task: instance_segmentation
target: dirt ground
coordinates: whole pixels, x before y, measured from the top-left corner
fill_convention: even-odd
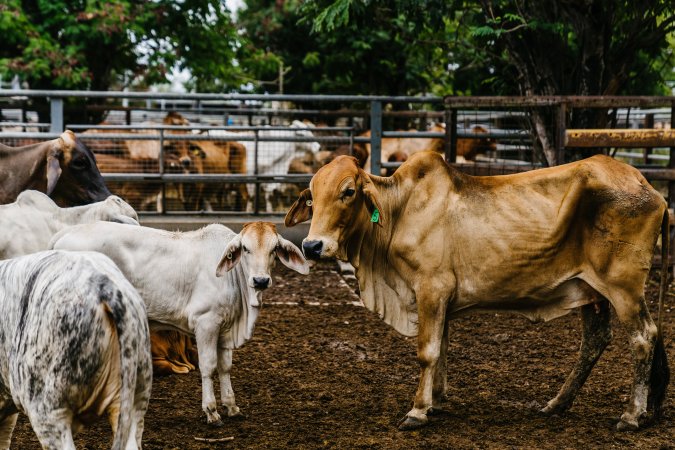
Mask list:
[[[245,419],[227,420],[222,428],[208,428],[201,407],[200,377],[197,372],[154,379],[152,400],[145,420],[144,449],[199,449],[222,448],[270,449],[285,448],[389,449],[446,448],[626,448],[663,449],[675,446],[675,389],[671,387],[665,405],[665,418],[659,423],[636,433],[616,433],[614,426],[628,398],[632,373],[626,335],[613,318],[614,339],[585,384],[571,410],[559,417],[543,418],[536,413],[556,393],[575,360],[580,334],[580,320],[577,312],[548,323],[532,324],[516,316],[497,314],[477,315],[452,321],[448,361],[448,392],[444,407],[447,413],[432,418],[430,425],[416,432],[397,432],[396,424],[410,408],[418,379],[418,368],[415,359],[415,339],[404,338],[378,319],[377,315],[351,303],[357,299],[352,290],[329,264],[321,263],[306,278],[277,265],[274,286],[264,295],[264,305],[253,340],[234,353],[232,383]],[[111,435],[106,420],[101,420],[76,436],[76,447],[90,449],[109,448]],[[40,448],[24,415],[15,429],[12,449]],[[664,321],[667,351],[674,367],[675,320],[669,307],[675,303],[675,294],[668,297]],[[648,285],[648,297],[652,311],[656,310],[657,277]],[[231,441],[208,444],[195,439],[233,437]]]

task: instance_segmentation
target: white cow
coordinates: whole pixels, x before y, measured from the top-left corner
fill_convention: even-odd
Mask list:
[[[60,208],[46,195],[38,191],[29,190],[22,192],[14,203],[0,206],[0,227],[3,231],[0,235],[0,259],[5,259],[37,252],[48,249],[50,240],[58,232],[68,226],[102,220],[119,222],[138,225],[136,213],[132,207],[116,196],[111,196],[103,201],[81,206],[66,208]]]
[[[315,158],[321,147],[318,141],[291,142],[285,141],[264,140],[258,142],[257,159],[257,170],[256,166],[256,145],[254,141],[239,141],[245,146],[247,155],[247,173],[262,175],[284,175],[288,174],[291,163],[294,159],[303,157],[310,152]],[[258,136],[265,139],[301,137],[299,138],[310,138],[314,137],[312,130],[316,126],[295,119],[287,130],[271,130],[263,129],[258,132]],[[265,197],[266,212],[273,212],[273,207],[271,199],[275,191],[280,191],[281,183],[265,183],[260,185],[260,194]],[[239,133],[217,130],[210,130],[208,135],[221,136],[235,139],[243,134],[253,136],[253,132]],[[247,206],[248,211],[252,211],[252,200],[255,194],[255,184],[247,184],[249,199]]]
[[[0,448],[8,448],[19,411],[26,414],[43,448],[74,450],[73,433],[96,417],[107,413],[113,432],[113,449],[140,449],[145,414],[150,396],[152,373],[149,332],[144,305],[138,293],[109,258],[94,252],[68,252],[46,251],[0,262],[0,389]]]
[[[202,406],[209,424],[222,424],[218,413],[212,378],[217,367],[220,380],[222,402],[229,416],[240,415],[230,381],[232,350],[241,346],[251,338],[262,301],[261,292],[272,285],[270,273],[276,255],[286,266],[303,274],[308,273],[309,267],[302,254],[296,246],[278,234],[273,224],[262,222],[246,224],[238,235],[223,225],[213,224],[196,231],[182,233],[104,222],[80,225],[63,231],[54,238],[53,247],[59,249],[101,251],[116,262],[124,274],[139,291],[145,302],[151,327],[159,329],[176,329],[196,338],[202,382]]]

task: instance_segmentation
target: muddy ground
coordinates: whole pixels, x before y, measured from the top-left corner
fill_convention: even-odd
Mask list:
[[[636,433],[619,433],[613,428],[628,398],[632,373],[626,334],[613,318],[614,339],[587,381],[571,410],[560,417],[542,418],[536,412],[556,393],[575,360],[580,334],[580,318],[577,312],[548,323],[532,324],[516,316],[500,314],[477,315],[452,322],[448,361],[448,393],[444,406],[448,413],[433,418],[429,426],[416,432],[397,432],[396,424],[410,409],[418,378],[414,339],[400,336],[363,307],[355,306],[353,290],[326,264],[321,264],[306,278],[277,266],[274,286],[265,296],[265,303],[253,340],[235,352],[232,380],[238,404],[247,417],[241,420],[226,420],[223,428],[208,428],[202,411],[199,373],[155,378],[152,398],[145,422],[144,449],[277,448],[397,449],[436,448],[672,448],[675,444],[675,387],[669,390],[663,421]],[[76,447],[90,449],[109,448],[111,435],[105,419],[76,435]],[[12,449],[40,448],[24,415],[15,429]],[[666,307],[664,329],[671,365],[675,366],[675,317]],[[655,312],[657,277],[647,287],[651,307]],[[194,438],[234,438],[230,441],[211,444],[197,442]],[[670,295],[666,306],[675,306],[675,295]]]

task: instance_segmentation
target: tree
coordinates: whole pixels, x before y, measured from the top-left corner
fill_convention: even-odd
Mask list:
[[[504,0],[454,1],[441,8],[431,9],[432,2],[416,2],[412,0],[374,0],[368,3],[370,8],[388,7],[394,17],[412,9],[429,10],[446,18],[441,22],[426,13],[408,14],[409,20],[422,22],[414,29],[425,30],[425,36],[436,36],[436,41],[445,41],[451,49],[452,60],[440,56],[434,62],[457,65],[456,74],[463,72],[463,76],[448,77],[454,85],[446,86],[447,93],[465,92],[499,94],[544,95],[588,95],[661,94],[666,92],[664,77],[673,66],[673,52],[667,41],[675,29],[675,4],[670,0],[642,0],[627,2],[619,0]],[[344,28],[361,19],[363,3],[353,0],[334,0],[329,5],[320,0],[309,0],[309,4],[318,5],[319,12],[312,16],[314,32]],[[545,162],[555,165],[553,114],[552,109],[538,108],[530,113],[535,144]],[[568,119],[571,127],[590,128],[607,126],[608,111],[597,110],[575,110]],[[574,157],[587,156],[581,150]],[[483,81],[471,84],[472,79]]]
[[[673,67],[674,59],[668,43],[668,37],[675,29],[675,4],[670,1],[647,0],[628,2],[608,0],[571,0],[563,2],[552,0],[531,0],[505,1],[481,0],[482,24],[475,25],[472,32],[489,50],[495,60],[509,61],[507,66],[517,83],[521,95],[614,95],[625,94],[644,95],[665,93],[664,71]],[[554,137],[553,110],[539,107],[531,112],[530,117],[536,138],[535,143],[550,164],[556,163],[553,148]],[[572,128],[605,128],[610,117],[604,109],[580,109],[572,112],[568,120]],[[587,152],[578,149],[573,157],[589,156]]]
[[[228,11],[219,0],[117,0],[95,1],[73,0],[4,0],[0,5],[0,73],[5,79],[17,73],[32,89],[77,89],[106,90],[113,86],[135,83],[151,84],[165,81],[171,68],[188,69],[192,75],[191,86],[199,90],[226,90],[238,88],[240,68],[233,63],[237,46],[237,34]]]
[[[334,24],[328,20],[313,23],[312,18],[319,16],[328,3],[324,1],[299,1],[247,0],[245,9],[239,12],[239,23],[245,31],[247,40],[240,59],[245,66],[254,68],[255,77],[261,80],[273,80],[277,78],[279,63],[291,68],[286,78],[285,92],[298,93],[378,94],[387,95],[416,94],[429,91],[434,79],[439,75],[435,61],[443,50],[436,44],[430,45],[425,42],[433,39],[425,23],[437,20],[440,27],[444,21],[442,11],[446,10],[446,1],[427,2],[435,7],[429,10],[417,7],[401,10],[393,9],[385,2],[350,2],[352,14],[348,22]],[[263,84],[262,89],[270,89]]]

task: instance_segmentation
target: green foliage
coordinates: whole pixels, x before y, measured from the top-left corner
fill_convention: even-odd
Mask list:
[[[227,11],[219,0],[4,0],[0,7],[0,72],[5,77],[17,74],[33,88],[89,89],[104,90],[120,82],[125,74],[128,82],[149,84],[167,81],[167,75],[172,68],[190,69],[194,87],[204,90],[220,90],[237,88],[240,69],[232,64],[237,44],[236,30]]]

